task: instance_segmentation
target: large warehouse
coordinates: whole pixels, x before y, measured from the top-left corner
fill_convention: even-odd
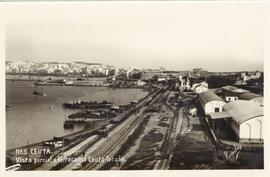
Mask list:
[[[242,93],[247,93],[250,91],[243,89],[232,86],[229,85],[227,86],[222,87],[220,91],[221,91],[220,96],[227,102],[229,102],[239,100],[239,95],[244,94]]]
[[[247,100],[255,103],[261,106],[265,105],[264,104],[263,97],[260,95],[252,93],[248,92],[250,93],[244,93],[239,96],[239,99],[243,100]]]
[[[213,92],[211,91],[206,91],[199,94],[199,101],[201,105],[202,109],[203,107],[204,112],[206,115],[210,113],[218,112],[222,112],[222,108],[226,103],[218,96]]]
[[[230,115],[231,119],[230,123],[233,130],[238,136],[240,142],[262,142],[263,140],[263,108],[257,104],[249,101],[242,100],[238,100],[238,101],[231,102],[223,106],[223,110],[225,111]]]

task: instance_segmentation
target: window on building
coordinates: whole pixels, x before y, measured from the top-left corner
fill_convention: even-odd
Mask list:
[[[219,112],[220,109],[217,107],[215,109],[214,107],[214,112]]]

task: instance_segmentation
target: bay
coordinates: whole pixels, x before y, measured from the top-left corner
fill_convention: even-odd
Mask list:
[[[6,111],[6,148],[11,149],[28,144],[27,143],[27,138],[32,143],[50,139],[54,136],[62,136],[84,129],[84,124],[76,124],[73,130],[68,130],[63,128],[63,124],[66,116],[76,111],[65,109],[61,106],[64,102],[76,100],[87,101],[101,101],[106,100],[118,105],[121,104],[126,104],[135,99],[139,99],[146,96],[148,92],[138,89],[114,89],[103,87],[84,87],[62,86],[43,86],[36,89],[40,89],[48,95],[44,96],[37,96],[33,95],[34,87],[33,81],[16,81],[6,80],[6,105],[10,106],[12,110]],[[49,108],[53,105],[53,109]]]

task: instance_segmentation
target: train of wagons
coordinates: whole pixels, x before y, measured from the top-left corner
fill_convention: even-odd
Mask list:
[[[122,122],[128,117],[132,114],[140,113],[139,112],[139,110],[144,106],[145,106],[149,105],[152,100],[159,94],[165,90],[164,88],[159,88],[151,94],[150,94],[138,102],[134,102],[132,107],[128,109],[122,113],[114,117],[110,120],[110,124],[102,126],[102,127],[91,132],[92,135],[96,134],[101,136],[101,137],[105,138],[107,137],[109,132]]]
[[[109,132],[119,124],[121,123],[128,117],[132,114],[140,113],[139,112],[139,110],[144,106],[145,106],[149,105],[152,100],[159,94],[165,90],[164,88],[160,88],[154,92],[151,94],[150,94],[141,100],[140,102],[134,103],[134,106],[120,114],[110,120],[110,124],[106,126],[104,126],[98,129],[96,133],[102,137],[106,138],[108,136],[108,132]]]

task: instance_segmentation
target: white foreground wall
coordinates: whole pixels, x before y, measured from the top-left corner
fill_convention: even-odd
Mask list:
[[[222,108],[226,103],[222,101],[216,100],[212,101],[211,101],[207,103],[204,107],[205,114],[213,113],[215,112],[215,108],[218,108],[219,109],[218,112],[222,112]]]
[[[246,142],[246,141],[250,142],[254,141],[255,142],[259,141],[263,141],[263,116],[258,117],[254,118],[253,118],[247,121],[240,124],[240,128],[239,132],[240,132],[239,136],[239,140],[242,142]]]

